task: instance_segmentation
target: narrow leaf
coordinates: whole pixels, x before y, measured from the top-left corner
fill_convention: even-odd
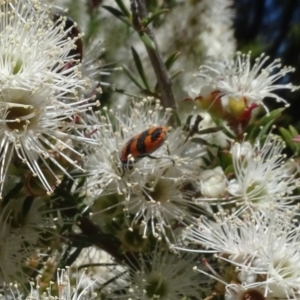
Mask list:
[[[184,71],[182,70],[178,70],[178,71],[172,74],[171,73],[170,79],[172,80]]]
[[[132,54],[135,62],[136,67],[143,82],[145,86],[146,90],[150,90],[150,87],[147,80],[142,63],[138,54],[134,48],[135,47],[131,47]]]
[[[280,116],[285,109],[286,108],[280,108],[275,110],[274,110],[270,112],[270,113],[266,115],[259,121],[259,125],[262,126],[264,126],[272,120],[275,121],[276,118]]]
[[[131,17],[131,15],[129,11],[122,0],[115,0],[115,1],[123,13],[123,14],[129,18]]]
[[[167,9],[162,9],[160,10],[159,10],[154,13],[149,17],[146,18],[142,20],[142,25],[144,26],[148,26],[153,20],[161,15],[166,13],[170,11]]]
[[[181,124],[180,118],[178,114],[174,109],[172,112],[172,114],[176,123],[178,127],[182,125]]]
[[[186,120],[185,124],[183,128],[183,130],[188,131],[190,130],[191,122],[191,121],[193,117],[193,115],[189,115]]]
[[[181,52],[175,52],[169,56],[165,62],[165,67],[166,65],[167,70],[171,70],[170,69],[179,56],[180,56]]]
[[[123,22],[131,27],[132,27],[132,24],[131,23],[122,12],[110,6],[103,5],[102,7],[108,11]]]
[[[282,127],[278,129],[280,130],[280,134],[281,133],[283,137],[286,142],[291,140],[293,138],[289,131],[286,129]]]
[[[222,127],[209,127],[211,128],[202,129],[204,130],[200,130],[196,133],[200,134],[204,134],[215,133],[222,130]]]
[[[135,77],[133,73],[123,65],[122,67],[127,76],[132,80],[134,84],[138,86],[140,89],[144,90],[143,86],[141,84]]]
[[[205,139],[197,137],[198,138],[192,138],[190,141],[197,144],[205,145],[209,145],[209,144]]]
[[[293,137],[289,131],[284,128],[280,127],[282,128],[279,128],[279,130],[283,138],[286,143],[294,152],[297,151],[297,147],[296,143],[292,142]]]
[[[145,46],[149,49],[155,50],[156,52],[156,48],[154,43],[150,37],[145,33],[142,33],[144,34],[140,35],[140,37]]]
[[[291,125],[289,126],[289,130],[292,136],[295,137],[299,135],[299,134],[295,128]]]
[[[267,132],[275,121],[282,113],[285,108],[280,108],[270,112],[269,114],[264,116],[257,122],[256,122],[250,126],[249,127],[247,131],[249,132],[249,139],[255,139],[259,134],[263,135],[267,133]],[[262,131],[261,131],[260,127],[263,127]]]

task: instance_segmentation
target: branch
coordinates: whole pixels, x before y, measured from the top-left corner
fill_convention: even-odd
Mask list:
[[[168,71],[160,54],[158,45],[153,32],[152,25],[143,26],[142,21],[148,17],[148,13],[146,5],[144,0],[130,0],[131,4],[132,18],[132,22],[133,26],[140,36],[143,41],[145,36],[149,38],[152,43],[152,47],[144,42],[148,55],[154,70],[161,93],[161,103],[163,107],[176,109],[176,103],[172,88],[172,82],[169,76]]]

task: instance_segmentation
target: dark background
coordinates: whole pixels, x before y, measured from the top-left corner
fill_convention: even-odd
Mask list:
[[[235,0],[236,17],[235,22],[235,34],[238,45],[238,49],[244,52],[251,49],[254,57],[260,55],[263,51],[273,59],[280,57],[283,65],[295,67],[296,71],[287,76],[282,82],[290,81],[295,85],[300,85],[300,0]],[[300,90],[293,93],[286,91],[279,92],[284,98],[290,102],[291,106],[286,112],[284,116],[280,121],[281,125],[293,124],[300,131]],[[268,101],[268,106],[273,106],[275,101]]]

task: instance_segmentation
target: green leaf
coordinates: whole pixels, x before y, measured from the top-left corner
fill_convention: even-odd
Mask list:
[[[222,130],[222,127],[211,127],[209,128],[208,128],[201,130],[198,131],[197,134],[205,134],[214,133]]]
[[[279,129],[279,130],[283,137],[285,141],[291,140],[292,138],[292,136],[288,130],[282,127],[280,128]]]
[[[123,14],[129,18],[131,17],[130,11],[129,11],[125,5],[122,0],[115,0],[115,1],[123,13]]]
[[[230,130],[229,131],[227,127],[225,127],[222,120],[217,118],[212,117],[212,118],[214,122],[217,126],[218,127],[220,127],[223,132],[230,138],[235,140],[236,138],[236,137]]]
[[[146,48],[151,49],[156,51],[156,49],[155,45],[153,41],[149,36],[147,33],[144,33],[140,35],[140,37],[142,41],[146,47]]]
[[[264,116],[257,122],[257,121],[252,124],[248,127],[247,131],[249,134],[249,139],[254,139],[259,135],[263,136],[263,135],[267,133],[267,132],[278,117],[281,115],[285,108],[280,108],[270,112],[270,113]],[[263,127],[262,129],[260,128]]]
[[[171,73],[170,79],[172,80],[184,71],[180,70],[178,70],[178,71],[172,74]]]
[[[275,119],[271,120],[270,119],[269,123],[268,123],[264,126],[259,126],[260,129],[262,127],[261,131],[259,131],[259,135],[262,137],[266,136],[268,133],[271,127],[275,121]]]
[[[189,131],[190,129],[191,121],[193,117],[193,115],[189,115],[186,120],[184,125],[183,128],[184,131]]]
[[[102,8],[106,9],[108,11],[123,22],[131,27],[132,27],[132,24],[131,23],[122,12],[114,8],[114,7],[103,5]]]
[[[181,123],[180,118],[178,114],[174,109],[172,112],[172,114],[173,116],[177,126],[179,126],[177,127],[181,126]]]
[[[97,17],[99,16],[92,16],[89,20],[83,38],[84,44],[88,44],[90,40],[98,34],[100,26],[101,26],[101,20]]]
[[[299,153],[300,149],[300,144],[292,141],[292,139],[296,136],[286,129],[282,127],[278,129],[279,130],[286,144],[295,152]]]
[[[118,88],[112,88],[112,89],[114,92],[126,95],[130,97],[141,99],[144,99],[144,96],[139,95],[127,92],[126,90]]]
[[[293,137],[293,138],[299,135],[299,134],[295,128],[291,125],[290,124],[289,129],[290,132]]]
[[[263,126],[264,126],[272,120],[274,120],[282,114],[282,112],[286,109],[284,108],[279,108],[277,109],[276,109],[272,111],[268,114],[263,117],[259,122],[260,125]]]
[[[141,21],[143,22],[141,22],[143,26],[148,26],[153,20],[161,15],[166,13],[169,12],[169,9],[162,9],[158,10],[149,17],[146,18]]]
[[[142,63],[138,54],[134,48],[135,47],[131,47],[132,54],[135,62],[136,67],[143,82],[146,90],[150,90],[150,87],[147,80]]]
[[[122,67],[124,71],[127,75],[133,82],[133,83],[141,89],[144,90],[144,89],[141,83],[137,80],[132,72],[123,65],[122,66]]]
[[[232,158],[231,154],[227,151],[223,151],[221,150],[217,153],[219,153],[218,156],[220,159],[220,163],[222,168],[225,169],[229,167],[227,166],[232,166]]]
[[[209,145],[209,144],[205,139],[197,137],[198,138],[193,138],[190,140],[193,144],[194,143],[202,145]]]
[[[169,56],[165,62],[165,67],[166,65],[167,70],[171,70],[170,69],[174,63],[178,58],[180,56],[181,52],[175,52]]]
[[[234,173],[234,170],[233,165],[230,165],[226,167],[224,171],[224,173],[228,175],[228,174],[233,173]]]

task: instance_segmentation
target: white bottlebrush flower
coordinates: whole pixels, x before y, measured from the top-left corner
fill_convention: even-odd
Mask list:
[[[224,114],[229,114],[230,116],[239,117],[247,110],[262,105],[267,112],[268,109],[263,102],[264,98],[269,97],[274,99],[279,102],[287,103],[284,99],[277,95],[275,91],[283,89],[295,90],[297,88],[289,83],[275,83],[287,74],[295,70],[289,67],[281,67],[281,63],[278,59],[267,65],[266,64],[268,57],[262,55],[256,59],[254,65],[251,64],[251,59],[250,54],[242,54],[238,52],[235,59],[227,59],[219,61],[213,59],[202,66],[196,76],[200,79],[196,91],[192,91],[198,94],[199,103],[208,109],[222,110]]]
[[[111,206],[125,205],[125,212],[136,215],[128,227],[133,227],[134,223],[143,221],[143,231],[146,236],[148,220],[151,224],[152,231],[157,236],[157,231],[164,233],[166,227],[170,227],[170,215],[175,220],[182,219],[187,209],[192,203],[190,195],[185,195],[185,185],[196,177],[195,173],[200,163],[200,158],[204,153],[203,148],[187,141],[183,131],[179,128],[168,132],[165,143],[152,155],[156,158],[143,157],[132,162],[128,158],[129,166],[123,163],[120,157],[124,146],[128,140],[138,133],[148,129],[153,126],[164,125],[169,117],[169,111],[164,111],[158,102],[153,105],[153,99],[147,99],[141,102],[135,102],[131,108],[129,115],[122,115],[119,111],[113,112],[117,117],[115,130],[108,115],[101,120],[105,125],[99,129],[95,129],[92,135],[99,144],[96,148],[91,148],[86,157],[85,167],[91,176],[87,181],[88,192],[96,197],[114,194],[123,195],[123,201],[116,203],[116,196],[112,201]],[[101,203],[97,203],[95,207],[101,207]],[[101,198],[107,202],[108,198]],[[94,215],[98,211],[93,209]],[[106,203],[107,209],[111,208]]]
[[[38,1],[20,0],[6,1],[0,4],[0,27],[1,31],[0,44],[0,127],[1,150],[0,155],[0,195],[3,190],[3,183],[9,174],[10,164],[25,165],[30,171],[22,170],[28,184],[30,176],[37,177],[46,192],[51,193],[59,180],[58,174],[68,174],[66,164],[82,170],[78,160],[82,156],[66,141],[79,138],[70,134],[72,129],[81,126],[76,124],[74,116],[88,109],[88,100],[79,100],[76,89],[84,85],[77,65],[70,52],[75,46],[76,39],[67,38],[68,31],[72,28],[66,29],[63,18],[54,23],[51,18],[50,9]],[[89,141],[82,136],[81,140]],[[64,164],[60,162],[64,159]]]
[[[201,246],[202,250],[195,250],[204,253],[215,253],[219,260],[226,262],[235,267],[235,277],[244,287],[258,289],[262,291],[264,296],[276,297],[280,299],[297,299],[300,295],[299,287],[300,281],[300,253],[299,248],[300,232],[298,226],[293,221],[294,212],[282,212],[270,209],[262,214],[247,215],[241,219],[236,216],[229,216],[221,213],[217,214],[215,222],[202,218],[199,222],[198,226],[187,229],[187,240]]]
[[[10,284],[5,288],[5,292],[3,296],[7,299],[22,300],[31,299],[42,300],[47,299],[70,300],[86,300],[99,299],[99,295],[94,291],[94,287],[97,280],[95,279],[90,279],[90,281],[86,281],[86,276],[85,272],[71,273],[68,267],[65,269],[58,269],[57,274],[57,278],[56,282],[51,281],[47,282],[43,281],[46,279],[41,275],[37,275],[36,282],[32,281],[30,282],[31,288],[30,292],[23,292],[18,283],[14,284]],[[46,286],[46,291],[42,288]],[[76,276],[76,280],[72,279]]]
[[[146,238],[149,233],[149,229],[153,236],[159,238],[164,237],[170,244],[174,242],[174,233],[172,227],[176,228],[180,224],[190,224],[193,219],[190,208],[195,210],[197,208],[191,197],[193,190],[189,188],[188,181],[182,176],[178,175],[174,177],[171,171],[163,172],[157,172],[141,179],[143,181],[138,182],[133,189],[129,200],[124,202],[126,212],[130,215],[135,215],[131,218],[127,218],[130,220],[129,229],[132,230],[135,225],[141,223],[141,231],[144,238]]]
[[[97,147],[93,147],[87,150],[88,154],[86,158],[85,164],[87,171],[92,177],[88,179],[88,186],[94,188],[93,193],[97,196],[101,194],[110,194],[116,192],[120,194],[126,193],[128,187],[127,182],[130,184],[130,176],[132,171],[124,167],[120,158],[122,149],[126,142],[136,134],[153,126],[165,124],[169,117],[169,111],[161,114],[162,108],[159,104],[152,105],[154,100],[148,99],[140,103],[136,102],[130,109],[128,116],[118,107],[116,110],[111,110],[108,113],[104,107],[104,114],[99,113],[96,117],[91,117],[88,123],[95,126],[90,132],[86,132],[97,142]],[[167,166],[172,165],[172,161],[167,158],[167,151],[164,146],[162,153],[163,158],[156,161],[146,158],[142,161],[149,161],[149,164],[155,165],[158,161]],[[139,166],[139,161],[133,166]]]
[[[19,89],[12,89],[0,92],[0,120],[1,124],[0,129],[1,148],[0,159],[0,181],[0,195],[11,162],[27,166],[33,176],[38,178],[44,188],[48,193],[52,192],[55,186],[59,181],[55,167],[60,174],[67,174],[66,168],[59,160],[63,160],[68,164],[82,170],[76,159],[80,158],[82,155],[73,148],[67,141],[69,139],[80,139],[70,134],[69,130],[77,127],[73,120],[73,115],[86,109],[89,105],[83,101],[72,104],[64,104],[51,97],[51,90],[45,88],[41,90],[31,91]],[[80,137],[81,140],[89,141],[89,138]],[[72,155],[66,155],[67,150]],[[32,179],[27,179],[27,184],[28,182]]]
[[[67,100],[79,100],[74,96],[76,87],[80,87],[85,83],[80,78],[78,71],[78,66],[70,54],[70,52],[75,46],[76,39],[68,39],[67,34],[72,28],[65,29],[65,20],[63,17],[54,23],[52,15],[49,8],[37,1],[27,0],[4,1],[0,5],[1,14],[0,19],[1,38],[0,39],[0,89],[3,90],[14,88],[19,88],[31,90],[44,87],[51,85],[52,93],[55,92],[56,97]]]
[[[227,183],[226,193],[223,197],[207,198],[203,195],[196,200],[203,205],[221,205],[225,208],[238,215],[244,212],[255,211],[263,211],[269,208],[285,209],[298,197],[293,195],[293,191],[300,185],[296,175],[296,170],[292,162],[288,160],[283,152],[285,144],[279,136],[269,134],[263,143],[258,138],[253,146],[248,142],[234,143],[231,148],[230,152],[232,156],[233,168],[233,172],[230,174],[231,178]]]
[[[234,171],[234,178],[229,181],[227,190],[229,195],[227,201],[236,205],[236,213],[240,213],[246,210],[252,210],[254,211],[267,209],[271,207],[275,207],[279,209],[285,209],[295,198],[293,192],[300,184],[295,173],[295,169],[292,162],[286,160],[286,156],[283,152],[285,145],[284,141],[279,137],[272,134],[269,134],[264,143],[256,141],[255,145],[250,148],[250,144],[246,142],[233,144],[231,151]],[[248,148],[248,153],[243,155],[244,148]]]
[[[191,255],[185,255],[181,256],[167,252],[158,247],[157,247],[151,255],[142,256],[137,262],[133,260],[131,274],[129,280],[129,286],[127,294],[123,296],[118,296],[118,299],[147,300],[155,299],[168,300],[178,300],[185,296],[195,297],[195,299],[199,299],[199,293],[197,289],[199,282],[199,275],[194,269],[194,264],[195,256]]]
[[[114,70],[113,64],[109,65],[103,62],[102,57],[105,50],[103,43],[103,39],[100,35],[102,33],[98,31],[96,36],[90,37],[87,42],[83,37],[85,28],[88,24],[85,24],[86,26],[78,25],[72,18],[68,16],[68,12],[67,10],[57,6],[53,6],[51,10],[55,19],[63,18],[61,19],[66,21],[66,25],[65,30],[67,31],[71,30],[68,34],[74,38],[76,35],[76,49],[72,50],[75,55],[77,55],[76,58],[80,60],[81,64],[78,66],[83,78],[86,80],[86,89],[84,90],[84,94],[89,96],[97,92],[101,92],[101,87],[104,86],[110,85],[109,83],[104,81],[106,77],[111,75],[111,71]],[[82,16],[85,7],[87,10],[87,3],[83,1],[78,1],[73,8],[72,6],[72,12],[74,13],[77,4],[79,5],[78,10]],[[57,3],[65,7],[67,3]],[[48,4],[49,1],[44,1]]]
[[[149,98],[139,102],[134,102],[127,114],[121,110],[113,110],[105,115],[100,115],[100,121],[96,118],[90,120],[90,124],[96,124],[95,129],[90,132],[91,137],[98,143],[97,147],[91,148],[86,158],[86,168],[89,173],[96,176],[90,179],[89,185],[98,189],[94,192],[99,194],[103,193],[103,188],[114,182],[110,190],[106,189],[105,193],[108,194],[113,192],[126,193],[126,189],[145,176],[171,168],[175,177],[179,174],[191,175],[200,164],[199,159],[205,152],[203,148],[186,141],[186,136],[180,128],[176,129],[170,129],[162,146],[153,153],[154,159],[146,156],[140,159],[133,160],[129,154],[128,161],[129,167],[120,160],[122,149],[125,145],[133,136],[154,126],[165,126],[170,116],[170,111],[163,109],[159,102],[154,103],[153,99]],[[111,120],[113,119],[110,115],[114,115],[117,120]],[[101,129],[97,124],[102,125]]]

